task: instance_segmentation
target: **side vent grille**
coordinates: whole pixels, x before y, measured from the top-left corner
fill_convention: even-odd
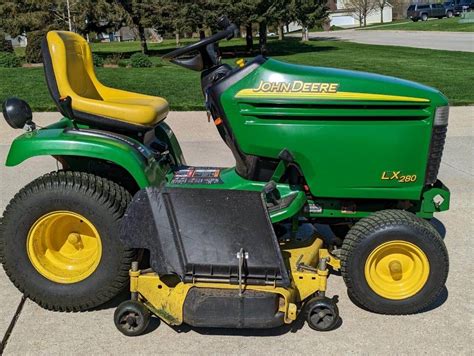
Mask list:
[[[297,120],[326,120],[330,119],[337,120],[378,120],[382,119],[387,120],[423,120],[430,117],[429,105],[410,104],[400,105],[386,105],[378,104],[366,105],[348,104],[332,105],[299,103],[295,104],[279,103],[254,103],[246,102],[240,104],[240,112],[242,116],[253,117],[264,120],[278,119]]]
[[[436,182],[440,166],[445,142],[447,133],[447,124],[442,126],[434,126],[431,140],[429,157],[428,158],[428,163],[425,182],[427,184],[433,184]]]

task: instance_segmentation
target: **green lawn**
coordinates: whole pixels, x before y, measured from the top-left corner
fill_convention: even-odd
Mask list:
[[[280,60],[301,64],[332,67],[371,72],[394,76],[416,81],[438,88],[448,97],[453,105],[474,104],[474,93],[472,89],[474,74],[471,67],[474,62],[474,53],[443,51],[402,47],[367,45],[337,41],[313,41],[303,43],[296,39],[287,39],[282,42],[271,40],[269,44],[270,51],[269,55]],[[198,73],[161,61],[156,56],[153,61],[166,64],[152,68],[97,68],[98,78],[109,86],[165,97],[169,101],[172,110],[204,110]],[[17,96],[26,99],[35,111],[55,109],[46,87],[42,68],[20,68],[8,69],[0,68],[0,102],[9,96]],[[125,52],[126,56],[139,50],[139,44],[135,42],[94,44],[93,48],[95,52],[105,56],[118,52]],[[235,40],[224,44],[224,54],[228,56],[243,51],[243,40]],[[153,55],[158,55],[166,52],[173,47],[171,40],[163,44],[151,44]],[[226,59],[230,64],[234,59]]]
[[[449,19],[445,18],[441,19],[431,19],[425,22],[421,21],[415,22],[411,21],[395,24],[388,23],[383,25],[373,25],[362,29],[363,30],[399,30],[422,31],[433,31],[456,32],[474,32],[474,23],[464,23],[462,24],[458,23],[460,17],[454,17]]]

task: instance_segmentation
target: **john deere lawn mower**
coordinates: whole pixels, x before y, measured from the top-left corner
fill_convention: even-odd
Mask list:
[[[439,91],[415,83],[374,74],[289,64],[261,56],[249,61],[237,60],[235,68],[219,60],[217,42],[233,38],[236,27],[222,18],[221,32],[165,55],[166,60],[200,73],[207,112],[235,158],[235,168],[187,166],[174,132],[164,121],[169,109],[165,99],[105,87],[95,76],[89,44],[77,34],[61,31],[48,32],[43,44],[44,67],[50,94],[64,118],[47,127],[36,129],[28,103],[14,98],[4,101],[3,115],[12,128],[27,130],[13,142],[5,165],[15,166],[34,156],[51,155],[62,168],[37,179],[22,189],[7,206],[0,224],[0,259],[9,278],[25,295],[46,309],[80,312],[108,301],[129,285],[132,299],[121,304],[115,312],[115,324],[125,335],[138,335],[145,330],[152,313],[171,325],[187,324],[201,327],[268,328],[293,323],[300,315],[315,330],[331,330],[339,325],[336,298],[327,297],[328,274],[340,271],[352,300],[369,311],[387,314],[404,314],[422,312],[441,295],[448,273],[448,254],[440,235],[429,222],[435,212],[448,210],[450,192],[437,178],[448,122],[448,101]],[[320,235],[315,224],[329,224],[335,236]]]

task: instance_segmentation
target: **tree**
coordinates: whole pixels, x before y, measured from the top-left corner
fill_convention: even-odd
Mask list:
[[[246,35],[245,37],[246,41],[246,52],[253,52],[253,28],[252,23],[258,19],[256,14],[258,1],[252,0],[241,0],[239,1],[229,1],[225,4],[219,1],[223,6],[219,9],[222,15],[227,15],[230,20],[240,26],[244,26]]]
[[[64,21],[65,17],[60,15],[60,10],[65,3],[64,0],[17,0],[13,1],[5,0],[0,2],[0,28],[7,33],[14,37],[31,31],[55,29],[66,29],[68,24]]]
[[[293,0],[291,4],[291,8],[294,14],[295,19],[302,27],[302,41],[309,41],[309,28],[319,25],[322,25],[323,22],[327,20],[327,14],[328,9],[326,6],[326,1],[320,0]]]
[[[388,0],[378,0],[378,4],[377,2],[380,11],[381,21],[381,23],[384,23],[384,16],[383,12],[385,7],[387,6],[388,2]]]
[[[261,53],[264,54],[267,52],[267,36],[268,24],[275,21],[275,15],[278,11],[278,5],[280,5],[280,2],[276,0],[256,0],[257,5],[256,8],[256,21],[259,25],[259,48]]]
[[[155,13],[153,17],[153,21],[158,28],[163,32],[175,33],[176,46],[180,46],[180,39],[181,35],[190,32],[199,32],[200,38],[205,37],[205,28],[208,21],[212,14],[212,4],[205,0],[198,0],[194,1],[188,0],[157,0]]]
[[[154,21],[156,17],[157,5],[157,0],[115,0],[120,9],[121,9],[124,16],[124,21],[137,29],[141,45],[142,53],[147,54],[148,52],[148,48],[146,40],[145,29],[147,27],[153,27]]]
[[[278,30],[278,36],[279,40],[284,40],[284,27],[290,23],[296,20],[295,15],[295,10],[291,1],[283,0],[276,0],[275,8],[272,14],[272,23]]]
[[[87,35],[91,32],[99,33],[113,31],[117,30],[126,23],[126,15],[121,7],[114,0],[80,0],[71,7],[72,26],[74,31],[82,34]]]
[[[13,37],[24,34],[28,35],[28,42],[25,54],[26,60],[31,63],[38,63],[42,61],[41,50],[41,42],[47,31],[55,29],[65,29],[69,28],[69,19],[67,11],[66,0],[18,0],[16,1],[2,1],[0,4],[0,28],[9,34]]]
[[[360,26],[367,26],[367,16],[373,12],[377,5],[376,0],[343,0],[346,8],[350,10],[358,21]]]

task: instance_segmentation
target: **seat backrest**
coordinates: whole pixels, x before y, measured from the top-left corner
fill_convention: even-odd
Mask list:
[[[53,98],[57,103],[60,97],[70,96],[73,100],[73,108],[74,106],[74,97],[81,97],[98,100],[102,100],[99,90],[100,84],[95,74],[91,51],[87,42],[79,35],[72,32],[62,31],[50,31],[43,42],[42,49],[47,83]]]

